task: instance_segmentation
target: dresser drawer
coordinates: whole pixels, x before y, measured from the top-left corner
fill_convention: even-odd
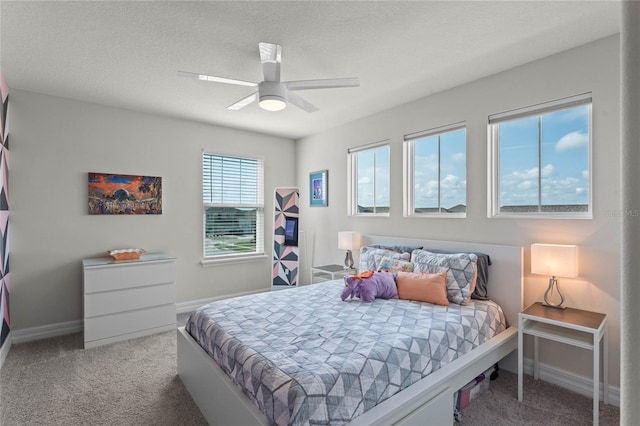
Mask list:
[[[139,287],[165,283],[173,283],[175,280],[175,261],[165,261],[167,262],[130,263],[118,265],[111,265],[107,267],[93,267],[84,269],[83,282],[84,290],[84,294],[116,290],[126,288]]]
[[[137,287],[119,290],[93,293],[86,294],[84,298],[84,313],[85,317],[92,317],[114,313],[175,303],[175,285],[172,281],[171,283],[141,287]]]
[[[121,335],[133,334],[140,331],[170,325],[175,325],[176,321],[176,313],[175,304],[156,307],[96,317],[85,318],[84,323],[84,339],[85,343],[101,339],[109,338]]]

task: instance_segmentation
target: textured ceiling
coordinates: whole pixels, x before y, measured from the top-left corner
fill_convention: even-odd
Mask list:
[[[56,1],[42,2],[0,1],[0,63],[3,76],[11,88],[19,89],[277,135],[295,139],[308,135],[615,33],[619,32],[619,3],[615,1],[346,1],[318,2],[308,1],[158,2],[96,1],[78,2]],[[257,82],[262,80],[258,42],[282,44],[282,80],[295,80],[358,76],[362,85],[358,88],[318,90],[295,92],[321,109],[309,114],[291,105],[281,112],[264,112],[255,103],[239,111],[228,111],[225,107],[252,92],[252,88],[178,78],[175,72],[182,70]]]

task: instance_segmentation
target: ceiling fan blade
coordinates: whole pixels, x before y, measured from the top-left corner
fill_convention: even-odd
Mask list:
[[[255,92],[250,95],[243,98],[231,105],[227,107],[227,109],[232,110],[238,110],[254,102],[258,99],[258,92]]]
[[[355,87],[359,87],[359,78],[337,78],[333,79],[308,80],[296,81],[283,82],[289,90],[304,90],[317,89],[334,88]]]
[[[177,74],[181,77],[192,78],[200,80],[214,82],[230,84],[246,86],[257,87],[257,83],[245,81],[241,80],[231,79],[220,77],[212,76],[190,72],[182,71],[178,71]]]
[[[305,111],[310,113],[319,110],[316,106],[308,102],[299,96],[292,93],[287,93],[287,100],[288,102],[297,106]]]
[[[280,45],[268,43],[259,43],[259,48],[263,71],[264,81],[275,82],[280,82],[281,49]]]

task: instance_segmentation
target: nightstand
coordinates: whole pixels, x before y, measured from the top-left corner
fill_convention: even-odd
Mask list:
[[[600,343],[603,345],[602,355],[603,365],[603,402],[608,405],[608,359],[607,318],[605,314],[571,308],[561,309],[546,307],[537,301],[519,314],[518,327],[518,400],[522,402],[523,396],[523,335],[528,334],[534,336],[534,379],[538,379],[539,372],[538,357],[538,338],[551,340],[579,347],[593,351],[593,424],[598,426],[599,418],[599,403]]]
[[[316,282],[321,282],[341,278],[347,275],[354,274],[356,273],[356,269],[345,269],[345,267],[341,265],[333,264],[329,264],[331,265],[315,266],[311,268],[311,284],[315,283],[314,278],[320,279]]]

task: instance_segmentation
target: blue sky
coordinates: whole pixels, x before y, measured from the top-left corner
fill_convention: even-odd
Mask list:
[[[500,123],[500,205],[538,205],[538,175],[541,174],[542,192],[541,204],[546,205],[569,204],[588,204],[589,198],[589,153],[589,106],[580,107],[558,111],[542,115],[541,122],[542,145],[541,161],[538,165],[538,117],[526,118]]]
[[[357,201],[360,206],[370,207],[374,205],[374,175],[375,177],[375,194],[376,192],[375,206],[380,207],[390,207],[390,192],[389,177],[390,179],[389,159],[390,153],[389,146],[384,146],[379,148],[363,151],[358,153],[358,168],[357,166],[358,173],[357,177],[358,187]]]
[[[433,208],[438,207],[438,163],[440,173],[440,207],[449,208],[459,204],[466,205],[466,129],[440,134],[440,161],[438,162],[438,135],[422,138],[415,141],[414,193],[415,207],[420,208],[429,207]]]
[[[542,191],[540,200],[543,205],[589,204],[589,105],[547,113],[541,116],[541,160],[539,165],[538,142],[538,116],[508,121],[500,123],[500,206],[511,205],[538,205],[539,174],[541,176]],[[459,204],[466,205],[466,130],[462,130],[440,134],[440,162],[438,162],[438,135],[422,138],[415,141],[415,170],[414,174],[415,208],[438,208],[438,164],[440,175],[440,207],[449,208]],[[376,206],[389,206],[389,147],[382,147],[358,153],[358,204],[362,206],[374,206],[374,173],[376,181]]]

